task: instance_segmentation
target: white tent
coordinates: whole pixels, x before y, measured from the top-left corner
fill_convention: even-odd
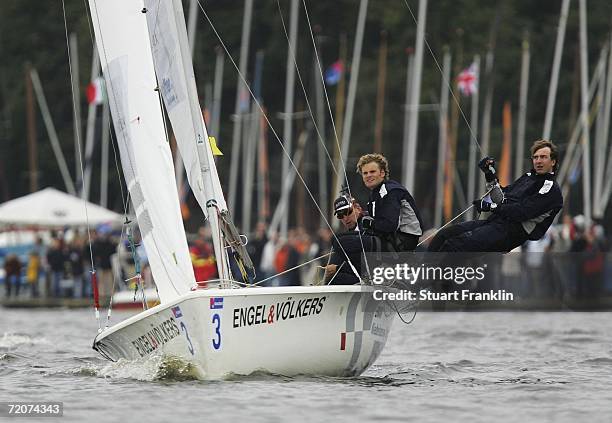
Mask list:
[[[97,205],[85,201],[79,198],[49,187],[34,193],[0,204],[0,224],[27,225],[34,225],[48,227],[83,226],[87,225],[93,226],[105,223],[121,223],[122,219],[121,215]]]

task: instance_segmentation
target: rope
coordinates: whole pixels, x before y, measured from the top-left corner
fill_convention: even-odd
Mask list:
[[[438,229],[436,230],[426,238],[417,244],[417,246],[419,246],[427,241],[434,236],[441,230],[443,229],[454,221],[456,220],[468,211],[472,209],[475,206],[472,204],[460,213]],[[492,187],[486,192],[480,198],[484,197],[490,193],[495,187]]]
[[[311,118],[320,143],[323,147],[327,157],[332,167],[334,174],[338,177],[338,172],[321,134],[314,115],[301,75],[291,43],[288,35],[279,0],[277,0],[277,4],[282,25],[285,36],[288,42],[289,52],[294,63],[300,85],[304,94],[304,98]],[[315,47],[315,54],[318,62],[318,53]],[[327,92],[324,83],[323,89],[327,97]],[[336,143],[337,141],[337,134],[336,136]],[[334,133],[335,131],[335,125],[334,127]]]
[[[259,100],[257,99],[248,83],[229,52],[219,33],[201,4],[201,0],[197,0],[199,7],[208,23],[219,41],[222,48],[230,60],[237,72],[240,78],[249,92],[254,102],[258,108],[273,134],[283,152],[287,157],[291,166],[296,170],[296,175],[300,180],[319,213],[322,216],[325,223],[332,233],[333,237],[337,240],[340,247],[348,260],[348,255],[339,241],[335,233],[326,216],[321,209],[315,198],[296,165],[280,139],[278,134],[265,112]],[[349,259],[347,262],[357,277],[360,277],[354,265]]]
[[[302,1],[308,26],[310,37],[312,41],[313,49],[326,101],[326,105],[328,110],[333,129],[336,146],[339,152],[341,152],[341,148],[333,115],[326,87],[320,59],[318,50],[315,42],[308,10],[305,0]],[[277,0],[278,7],[284,32],[289,46],[289,51],[292,56],[295,66],[313,122],[316,128],[316,124],[304,85],[302,81],[296,59],[286,29],[279,0]],[[368,277],[371,278],[370,266],[367,257],[363,240],[362,232],[358,231],[359,238]],[[341,160],[342,169],[345,183],[349,197],[353,198],[350,187],[345,163]],[[324,142],[320,139],[325,149],[328,158],[332,166],[337,177],[339,176],[332,159],[329,154]],[[361,281],[361,277],[355,271],[351,263],[349,263],[353,271]],[[319,133],[317,128],[317,134]]]
[[[315,261],[319,260],[323,258],[331,255],[331,251],[318,257],[312,259],[308,261],[297,265],[291,268],[279,273],[264,279],[253,284],[248,285],[249,287],[253,287],[261,284],[262,283],[275,278],[282,275],[307,265]]]
[[[478,149],[482,154],[482,149],[469,123],[461,106],[459,101],[455,95],[449,81],[445,77],[440,65],[431,48],[424,34],[423,38],[424,42],[428,49],[439,71],[442,76],[442,78],[448,89],[461,114],[461,115],[467,126],[470,133],[470,139],[477,144]],[[404,0],[404,3],[408,9],[416,25],[418,26],[418,20],[415,16],[407,1],[408,0]]]
[[[85,211],[87,232],[91,269],[93,280],[95,280],[95,267],[94,263],[89,220],[87,202],[85,198],[81,195],[83,202]],[[62,0],[62,9],[66,44],[68,55],[69,74],[71,82],[73,81],[73,74],[71,52],[68,34],[66,13],[65,6],[65,0]],[[84,171],[81,148],[81,142],[78,130],[74,132],[77,139],[77,149],[79,164],[81,175],[81,193],[84,194]],[[73,119],[77,122],[76,108],[75,106],[77,101],[73,83],[71,83],[71,94],[73,105]],[[101,325],[99,313],[99,305],[96,301],[94,306],[97,322],[98,320],[99,332],[101,329]]]

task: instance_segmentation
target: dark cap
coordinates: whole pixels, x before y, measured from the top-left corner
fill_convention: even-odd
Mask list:
[[[341,197],[336,198],[334,202],[334,215],[341,211],[346,210],[351,208],[351,202],[348,198],[344,196],[339,196]]]

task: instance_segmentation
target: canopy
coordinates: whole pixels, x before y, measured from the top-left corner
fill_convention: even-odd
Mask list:
[[[121,215],[79,198],[49,187],[34,193],[0,204],[0,224],[31,225],[50,227],[83,226],[88,225],[97,225],[105,223],[120,223],[122,219]]]

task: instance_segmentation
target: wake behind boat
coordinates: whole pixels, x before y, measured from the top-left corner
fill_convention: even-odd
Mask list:
[[[213,158],[213,153],[199,105],[181,1],[137,0],[89,0],[96,41],[106,83],[124,174],[161,303],[99,333],[93,347],[110,360],[137,360],[153,354],[176,357],[194,364],[203,379],[219,379],[231,374],[245,374],[262,371],[285,375],[359,375],[375,361],[385,345],[393,317],[391,310],[385,303],[373,301],[367,286],[278,287],[274,288],[246,287],[238,288],[237,280],[246,281],[253,272],[253,266],[229,214]],[[201,289],[196,282],[190,260],[181,217],[172,159],[165,132],[158,94],[160,93],[175,134],[191,188],[211,227],[219,280],[219,288]]]

